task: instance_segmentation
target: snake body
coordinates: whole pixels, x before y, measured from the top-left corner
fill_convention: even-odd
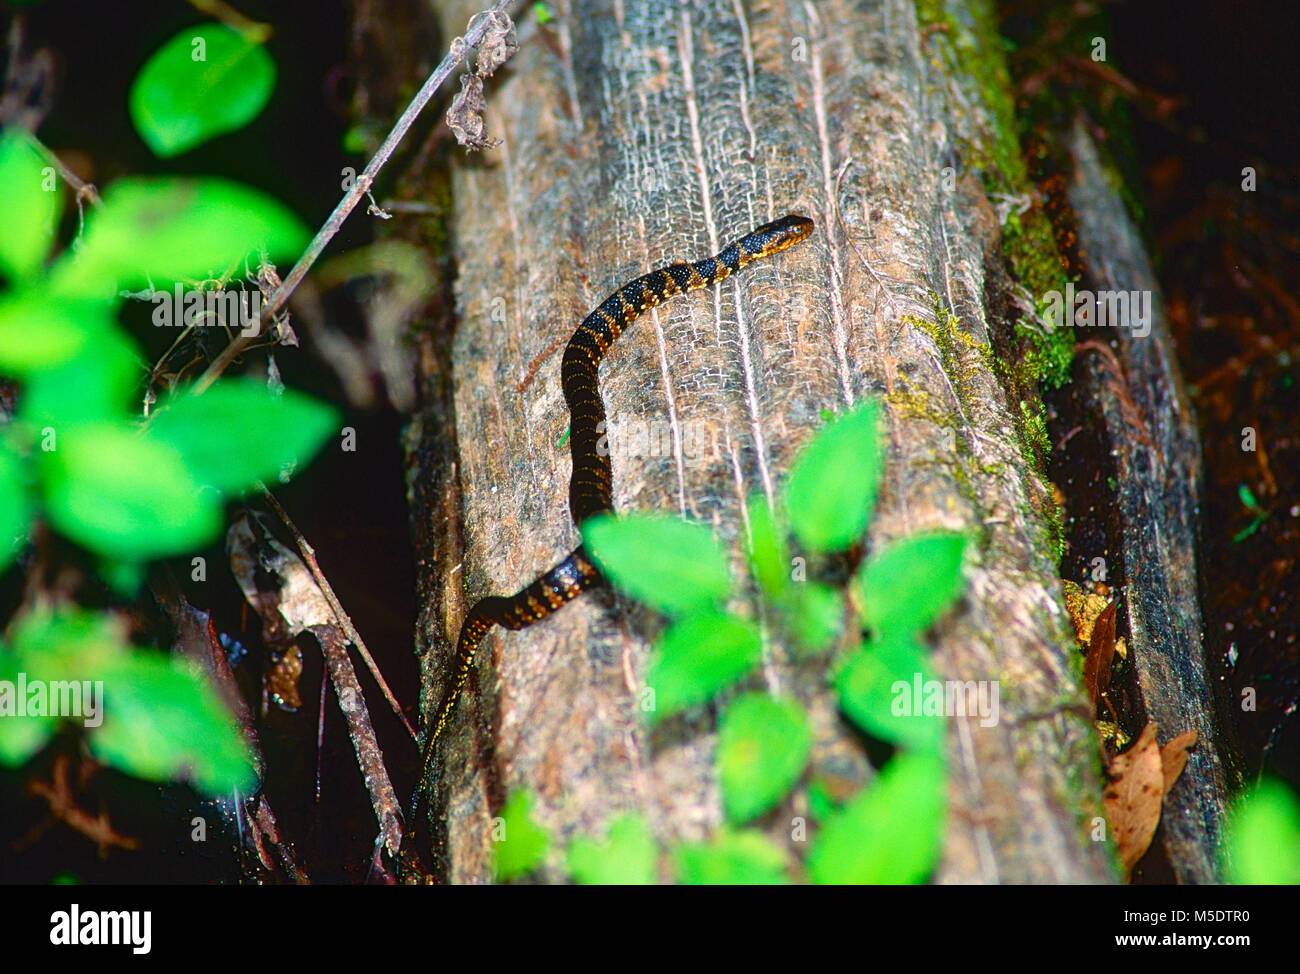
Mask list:
[[[578,327],[566,347],[561,368],[562,390],[571,415],[570,428],[572,467],[569,495],[571,515],[578,526],[594,515],[612,510],[612,469],[607,453],[598,447],[606,419],[598,384],[598,367],[604,353],[641,313],[678,294],[719,283],[752,262],[784,250],[810,236],[814,222],[802,216],[789,215],[753,230],[715,255],[692,263],[678,262],[641,276],[610,294]],[[513,630],[529,627],[604,580],[581,546],[513,597],[486,597],[475,604],[464,621],[457,644],[455,674],[444,697],[426,747],[420,781],[424,781],[433,754],[469,676],[479,644],[494,624]]]

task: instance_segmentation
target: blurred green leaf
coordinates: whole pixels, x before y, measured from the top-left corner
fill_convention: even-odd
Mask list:
[[[96,337],[116,328],[111,307],[103,302],[81,302],[54,298],[40,289],[26,288],[0,295],[0,372],[22,376],[34,370],[60,366],[83,351]]]
[[[790,561],[784,545],[783,535],[765,498],[761,492],[750,496],[748,503],[749,535],[749,561],[751,569],[762,591],[774,601],[782,598],[790,584]]]
[[[811,750],[812,734],[803,710],[796,702],[775,700],[764,693],[749,693],[729,704],[719,725],[718,766],[724,807],[732,824],[742,824],[766,812],[784,798],[803,773]]]
[[[102,760],[128,773],[150,780],[189,780],[202,793],[216,796],[238,790],[249,794],[257,783],[248,751],[234,720],[203,676],[185,664],[155,653],[131,648],[119,621],[102,613],[77,610],[30,613],[14,624],[12,664],[25,673],[28,680],[83,690],[86,681],[102,683],[102,696],[77,692],[70,698],[81,702],[81,716],[64,715],[82,722],[88,731],[91,750]],[[87,703],[97,700],[97,711]]]
[[[222,529],[222,505],[219,493],[205,489],[191,476],[175,447],[156,441],[126,423],[99,422],[70,425],[57,431],[57,448],[40,456],[46,508],[51,521],[61,533],[95,551],[127,560],[143,560],[190,551],[212,541]]]
[[[951,532],[936,532],[907,537],[891,544],[862,564],[854,580],[861,598],[864,623],[882,637],[897,632],[918,632],[924,630],[956,601],[964,586],[961,569],[966,540],[963,535]]]
[[[790,882],[786,874],[787,858],[785,852],[756,830],[732,831],[724,830],[710,843],[680,845],[674,854],[681,883],[692,885],[767,885],[786,884]]]
[[[657,722],[710,699],[721,690],[743,678],[759,663],[761,650],[761,637],[754,623],[721,613],[710,612],[690,616],[668,628],[649,662],[647,684],[655,693],[654,709],[648,714],[651,722]]]
[[[550,838],[546,831],[537,825],[531,818],[532,794],[526,790],[520,790],[511,794],[501,812],[501,838],[495,844],[497,878],[503,882],[527,874],[540,865],[550,844]]]
[[[136,130],[156,155],[165,158],[177,155],[213,138],[241,127],[257,116],[269,100],[275,83],[277,68],[262,44],[222,24],[207,24],[184,30],[164,43],[142,66],[129,92],[129,111]]]
[[[589,555],[618,588],[642,603],[669,614],[679,614],[712,606],[726,597],[731,587],[727,556],[717,544],[708,528],[674,518],[655,515],[635,515],[620,517],[609,514],[592,517],[581,526]]]
[[[270,258],[298,255],[308,240],[307,228],[291,211],[270,196],[229,181],[213,178],[144,177],[122,179],[110,185],[103,197],[103,207],[90,212],[80,252],[57,260],[50,273],[54,293],[102,298],[114,296],[120,288],[137,289],[149,286],[165,290],[178,283],[215,279],[232,271],[242,275],[246,256],[256,266],[259,251],[264,248]]]
[[[902,744],[930,753],[937,753],[942,744],[943,725],[940,717],[919,712],[914,697],[915,681],[920,679],[923,690],[932,673],[925,655],[912,636],[904,633],[868,642],[843,666],[836,679],[840,707],[849,718],[865,731],[891,743]]]
[[[569,870],[579,883],[597,885],[649,885],[654,883],[657,848],[646,823],[640,816],[626,815],[615,820],[609,827],[607,842],[599,843],[587,838],[578,838],[570,847],[567,855]]]
[[[1236,884],[1249,885],[1300,885],[1300,801],[1285,783],[1275,778],[1264,778],[1258,786],[1238,799],[1229,818],[1226,848],[1229,881]]]
[[[790,622],[797,639],[804,649],[814,652],[824,650],[832,644],[844,629],[845,601],[842,592],[816,582],[806,582],[792,587],[788,610]]]
[[[209,796],[227,795],[237,791],[248,796],[255,788],[258,780],[237,724],[202,675],[177,661],[143,650],[125,654],[113,671],[104,676],[104,719],[102,727],[90,736],[91,751],[101,760],[138,777],[158,781],[189,779],[197,790]]]
[[[861,540],[874,507],[883,470],[884,460],[879,440],[880,414],[876,403],[866,403],[819,430],[795,461],[785,491],[785,504],[795,534],[809,550],[828,552],[843,550]]]
[[[889,763],[874,782],[823,827],[810,854],[807,867],[818,884],[910,884],[923,882],[930,874],[940,851],[944,810],[945,775],[942,761],[933,755],[903,752]]]
[[[26,700],[22,682],[25,676],[21,658],[7,647],[0,646],[0,766],[16,767],[25,763],[44,746],[56,729],[58,719],[47,715],[31,716],[26,713]]]
[[[218,381],[201,395],[183,394],[162,405],[154,416],[150,432],[160,441],[176,447],[196,480],[230,494],[254,487],[259,479],[273,484],[284,468],[305,463],[337,427],[336,411],[302,394],[287,389],[278,395],[260,382],[238,379]]]
[[[131,397],[143,384],[145,371],[134,342],[110,323],[88,344],[66,361],[32,372],[24,383],[19,406],[19,418],[35,428],[53,427],[58,428],[71,423],[99,421],[124,416]]]
[[[0,234],[0,271],[13,283],[20,282],[36,273],[49,252],[53,241],[61,202],[52,168],[42,156],[27,133],[10,127],[0,134],[0,207],[4,214],[4,232]]]
[[[4,439],[0,439],[0,572],[4,569],[26,542],[32,511],[32,505],[26,478],[26,469],[20,458],[11,451],[10,446]]]

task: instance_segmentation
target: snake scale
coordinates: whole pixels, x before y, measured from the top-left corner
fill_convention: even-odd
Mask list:
[[[612,510],[612,470],[607,452],[597,448],[604,429],[605,412],[598,385],[598,369],[602,356],[641,313],[678,294],[716,284],[755,261],[786,249],[810,236],[814,222],[802,216],[789,215],[756,228],[715,255],[692,263],[678,262],[639,277],[613,292],[582,321],[567,345],[561,367],[562,390],[571,415],[570,431],[572,464],[569,498],[572,518],[579,527],[589,517]],[[469,676],[479,644],[494,624],[513,630],[529,627],[604,580],[581,546],[512,597],[484,597],[468,612],[458,639],[454,676],[445,694],[423,756],[420,782],[425,780],[433,754]]]

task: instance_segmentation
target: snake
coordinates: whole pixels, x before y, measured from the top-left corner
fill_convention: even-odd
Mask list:
[[[788,215],[754,229],[713,256],[692,262],[678,261],[637,278],[614,291],[582,320],[566,346],[561,367],[562,392],[569,410],[572,471],[569,489],[570,512],[577,527],[595,515],[612,511],[612,470],[607,450],[600,448],[606,417],[598,383],[598,368],[604,354],[639,315],[676,295],[717,284],[753,262],[785,250],[811,235],[814,221],[799,215]],[[582,545],[512,597],[488,596],[475,603],[466,616],[458,638],[454,669],[425,748],[419,782],[426,779],[432,757],[468,680],[480,643],[495,624],[512,631],[538,623],[584,592],[605,583],[601,572]]]

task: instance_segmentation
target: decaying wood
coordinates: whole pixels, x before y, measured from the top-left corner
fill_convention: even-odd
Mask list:
[[[1199,744],[1190,750],[1185,772],[1166,799],[1162,819],[1165,850],[1179,883],[1216,882],[1222,825],[1232,788],[1240,784],[1241,760],[1231,737],[1230,699],[1212,694],[1198,596],[1197,550],[1203,481],[1200,443],[1193,412],[1180,373],[1158,284],[1136,229],[1106,177],[1082,119],[1074,127],[1070,148],[1076,170],[1069,194],[1078,219],[1081,251],[1087,255],[1088,273],[1083,284],[1095,291],[1146,292],[1154,296],[1149,335],[1140,336],[1130,327],[1109,327],[1093,336],[1116,344],[1114,355],[1123,371],[1121,388],[1103,360],[1087,358],[1078,381],[1102,414],[1116,463],[1115,498],[1122,524],[1123,598],[1131,629],[1133,657],[1146,711],[1169,737],[1195,730]]]
[[[502,146],[453,163],[456,339],[452,351],[458,478],[437,467],[443,491],[417,496],[418,530],[441,539],[425,567],[422,642],[437,687],[465,607],[481,595],[513,593],[577,544],[566,503],[570,465],[557,350],[583,316],[613,288],[656,265],[710,254],[755,225],[792,211],[817,221],[814,238],[715,289],[692,293],[644,316],[604,360],[601,387],[613,425],[664,424],[672,447],[663,455],[613,457],[616,508],[673,512],[707,524],[738,553],[745,534],[748,496],[776,497],[795,454],[829,410],[878,396],[888,416],[889,468],[869,546],[930,527],[972,532],[968,598],[935,632],[937,667],[945,677],[1000,682],[1002,714],[995,726],[957,717],[950,728],[951,807],[940,882],[1097,882],[1116,878],[1102,847],[1086,838],[1101,809],[1100,765],[1041,509],[1047,490],[1024,458],[1014,427],[1021,403],[1009,402],[986,349],[993,321],[985,262],[999,260],[981,192],[945,180],[944,167],[962,169],[957,140],[977,140],[987,120],[938,59],[925,57],[911,2],[568,2],[547,25],[520,23],[520,51],[487,87],[487,128]],[[654,623],[608,594],[592,594],[528,631],[489,636],[449,736],[432,801],[438,852],[452,882],[490,879],[491,820],[509,789],[528,786],[537,794],[536,818],[564,843],[628,811],[644,814],[661,845],[704,838],[722,819],[714,773],[715,713],[646,731],[637,706]],[[814,715],[816,774],[856,789],[872,772],[825,689],[826,661],[798,662],[772,644],[761,672],[768,690],[800,698]],[[941,347],[932,335],[936,304],[953,312],[964,339]],[[444,455],[451,436],[426,412],[419,422],[432,455]],[[462,33],[473,6],[444,4],[444,35]],[[788,820],[769,824],[771,838],[790,843]],[[543,869],[543,879],[563,875],[558,851]]]

